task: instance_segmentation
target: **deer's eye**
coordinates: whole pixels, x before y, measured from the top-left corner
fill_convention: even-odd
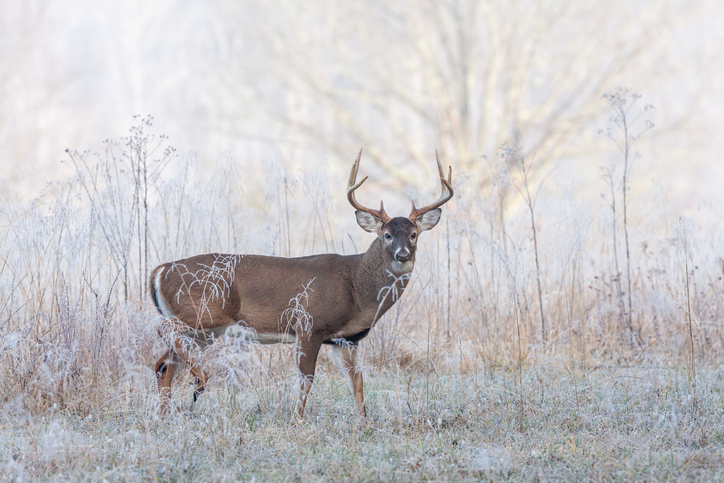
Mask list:
[[[392,238],[391,234],[389,233],[385,233],[385,239],[389,239],[388,240]]]
[[[416,233],[414,232],[412,232],[410,236],[410,238],[414,240],[416,237]]]

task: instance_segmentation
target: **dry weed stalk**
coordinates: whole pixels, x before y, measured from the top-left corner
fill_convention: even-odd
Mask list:
[[[635,126],[642,116],[653,109],[652,105],[646,104],[636,113],[630,112],[641,96],[635,93],[631,93],[628,89],[619,88],[611,92],[606,93],[602,96],[609,104],[614,112],[614,116],[609,121],[619,129],[619,135],[614,134],[610,128],[604,132],[618,147],[623,157],[623,165],[621,190],[622,194],[623,224],[626,254],[627,269],[628,327],[631,346],[642,344],[640,325],[637,332],[634,332],[633,321],[631,268],[631,258],[629,238],[628,213],[627,197],[630,186],[630,169],[638,154],[631,152],[631,148],[645,132],[653,128],[654,124],[649,120],[643,120],[643,126],[636,132],[632,132]],[[618,139],[620,135],[623,139]]]
[[[511,161],[516,167],[522,179],[523,184],[523,188],[513,185],[523,198],[530,214],[530,218],[534,250],[536,277],[540,316],[540,326],[541,338],[544,344],[548,342],[548,333],[546,326],[541,283],[541,274],[539,258],[538,240],[535,219],[535,212],[534,207],[539,194],[542,187],[549,174],[541,180],[534,195],[531,194],[529,182],[529,177],[532,166],[526,164],[522,149],[518,147],[503,146],[503,155]]]
[[[690,288],[689,259],[691,255],[691,241],[692,221],[683,215],[679,215],[678,224],[674,234],[675,241],[679,249],[680,255],[683,259],[685,294],[685,314],[687,330],[689,351],[687,362],[687,368],[688,382],[689,386],[693,386],[696,376],[696,370],[693,331]]]

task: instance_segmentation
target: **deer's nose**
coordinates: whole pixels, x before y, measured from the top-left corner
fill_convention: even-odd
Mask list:
[[[411,257],[411,253],[407,250],[401,249],[395,254],[396,261],[403,263],[409,261]]]

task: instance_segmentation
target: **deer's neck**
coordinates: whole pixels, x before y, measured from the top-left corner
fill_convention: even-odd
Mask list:
[[[359,258],[355,273],[355,288],[361,310],[374,309],[378,314],[378,318],[396,302],[402,294],[409,280],[414,263],[413,259],[406,266],[402,267],[392,261],[385,251],[380,239],[378,238],[371,245],[367,251]]]

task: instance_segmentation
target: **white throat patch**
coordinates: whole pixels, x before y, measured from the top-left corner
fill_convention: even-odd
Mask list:
[[[392,261],[392,269],[395,274],[402,274],[409,273],[413,270],[414,262],[410,260],[411,261],[404,262]]]

